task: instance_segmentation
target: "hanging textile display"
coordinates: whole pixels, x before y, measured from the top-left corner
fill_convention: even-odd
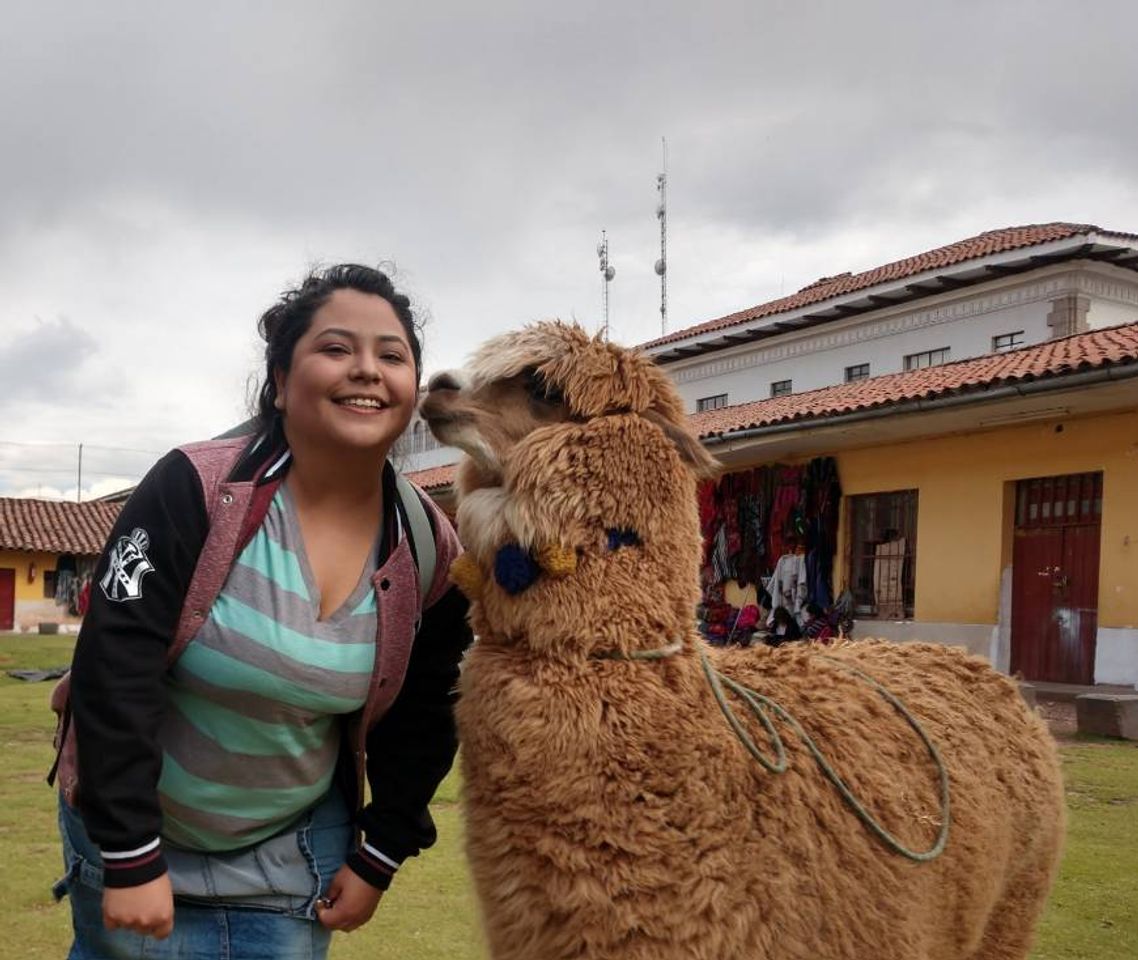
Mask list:
[[[836,612],[831,573],[836,550],[841,491],[836,460],[828,457],[814,459],[804,466],[766,465],[725,475],[700,485],[698,492],[699,518],[704,547],[701,573],[703,600],[699,611],[701,632],[714,644],[738,643],[745,645],[765,635],[774,622],[776,609],[783,608],[800,624],[818,617],[818,609],[838,633],[840,610]],[[814,634],[824,633],[815,625]]]

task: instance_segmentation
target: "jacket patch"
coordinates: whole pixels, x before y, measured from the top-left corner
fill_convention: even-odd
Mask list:
[[[145,575],[155,569],[145,553],[149,545],[149,536],[143,528],[135,528],[128,537],[119,537],[110,553],[107,571],[100,582],[101,590],[108,600],[118,602],[140,599],[142,595],[142,581]]]

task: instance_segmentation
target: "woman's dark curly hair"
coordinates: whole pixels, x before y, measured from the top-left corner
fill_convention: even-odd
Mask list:
[[[258,322],[258,329],[265,342],[265,375],[257,396],[256,420],[260,431],[273,426],[279,414],[275,407],[277,393],[275,373],[279,371],[289,372],[296,344],[308,330],[314,315],[336,290],[347,289],[380,296],[391,305],[405,331],[412,351],[417,381],[421,373],[421,345],[409,298],[397,291],[388,275],[371,267],[355,264],[340,264],[311,272],[298,287],[284,292],[278,301],[262,315]]]

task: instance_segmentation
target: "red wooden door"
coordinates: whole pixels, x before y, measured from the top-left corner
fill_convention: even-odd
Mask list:
[[[14,626],[15,574],[15,570],[11,568],[0,568],[0,630],[12,630]]]
[[[1100,472],[1020,481],[1017,487],[1016,529],[1013,554],[1012,639],[1011,670],[1029,680],[1087,684],[1093,683],[1097,609],[1102,477]]]

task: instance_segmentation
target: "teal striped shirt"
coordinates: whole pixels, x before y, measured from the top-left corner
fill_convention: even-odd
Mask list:
[[[356,587],[341,607],[325,620],[319,620],[319,598],[287,487],[281,485],[257,533],[238,557],[204,624],[169,673],[168,708],[160,736],[164,757],[158,788],[164,816],[163,839],[176,845],[198,851],[224,851],[252,845],[284,830],[329,790],[339,752],[340,716],[358,710],[365,702],[375,657],[377,607],[372,582],[378,550],[372,550]]]

